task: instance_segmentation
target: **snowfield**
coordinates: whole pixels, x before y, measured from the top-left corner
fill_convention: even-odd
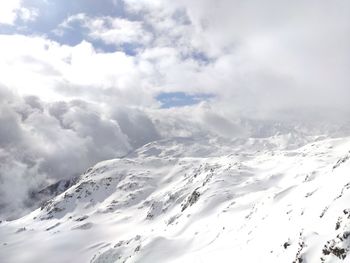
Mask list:
[[[0,223],[0,263],[33,263],[42,262],[55,263],[86,262],[97,263],[130,262],[155,263],[160,262],[277,262],[350,262],[350,138],[330,138],[317,137],[297,139],[290,135],[283,135],[264,139],[239,140],[229,143],[214,138],[195,140],[181,138],[150,143],[123,158],[105,161],[87,170],[73,186],[28,215],[15,221],[4,221]]]

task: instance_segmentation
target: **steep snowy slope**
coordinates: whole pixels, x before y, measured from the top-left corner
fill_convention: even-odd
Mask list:
[[[313,138],[297,138],[290,135],[263,139],[251,139],[228,143],[215,139],[192,140],[188,139],[177,139],[150,143],[124,158],[102,162],[91,168],[69,189],[45,204],[41,208],[18,220],[0,223],[0,262],[8,263],[27,262],[47,262],[51,263],[86,262],[98,263],[107,262],[310,262],[350,262],[350,138],[331,139]],[[308,140],[312,141],[301,147]]]

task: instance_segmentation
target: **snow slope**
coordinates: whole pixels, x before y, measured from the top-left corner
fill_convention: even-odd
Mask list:
[[[350,138],[295,138],[291,134],[263,139],[238,140],[230,143],[216,139],[193,140],[180,138],[155,142],[146,145],[124,158],[102,162],[91,168],[70,188],[27,216],[17,220],[0,223],[0,263],[32,262],[65,263],[76,262],[106,263],[111,262],[283,262],[350,262]]]

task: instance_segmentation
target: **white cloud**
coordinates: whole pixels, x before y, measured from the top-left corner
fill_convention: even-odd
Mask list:
[[[166,5],[166,4],[170,4],[169,2],[165,4],[164,1],[160,0],[124,0],[124,2],[126,5],[128,11],[131,12],[137,13],[138,12],[143,12],[153,10],[161,11],[165,9]]]
[[[92,21],[87,25],[90,31],[90,36],[95,39],[102,39],[105,43],[110,44],[118,45],[126,43],[137,44],[147,44],[151,40],[152,36],[147,32],[143,28],[142,22],[136,21],[130,21],[125,19],[117,18],[112,18],[108,17],[103,19],[96,19]]]
[[[13,25],[18,16],[18,11],[21,7],[21,0],[13,0],[9,1],[1,1],[0,6],[0,24],[6,24]]]
[[[168,50],[168,56],[158,57],[155,64],[162,69],[162,85],[173,90],[213,92],[221,98],[219,107],[227,108],[228,114],[234,112],[239,116],[258,118],[281,118],[282,112],[286,113],[285,118],[291,117],[290,112],[294,112],[293,117],[313,116],[316,110],[325,115],[343,115],[350,110],[346,98],[350,97],[350,91],[346,85],[350,81],[348,72],[350,52],[348,48],[350,43],[348,18],[350,14],[350,3],[342,1],[331,2],[327,1],[312,2],[298,1],[294,2],[272,0],[267,2],[236,0],[212,1],[208,0],[170,1],[141,1],[137,4],[132,0],[124,0],[129,10],[143,15],[144,20],[153,28],[156,38],[154,45],[140,56],[150,53],[150,50]],[[199,65],[199,61],[192,56],[193,52],[203,52],[210,60],[208,65]]]
[[[13,0],[9,1],[1,1],[0,4],[0,24],[14,25],[14,24],[17,19],[20,19],[26,22],[35,20],[38,16],[39,14],[37,9],[33,8],[28,8],[23,6],[23,1],[21,0]]]
[[[19,13],[18,15],[24,22],[33,21],[37,19],[39,15],[39,13],[38,9],[34,8],[25,8],[23,7],[19,9]]]
[[[114,100],[126,104],[152,107],[156,105],[152,97],[158,92],[176,91],[214,93],[218,98],[215,102],[218,108],[226,109],[229,115],[259,118],[281,118],[281,112],[303,112],[295,116],[313,115],[315,110],[325,113],[340,111],[344,113],[349,111],[347,99],[350,95],[346,84],[349,80],[348,68],[349,64],[349,27],[346,21],[348,10],[346,3],[331,5],[325,0],[317,4],[298,1],[294,3],[271,1],[265,5],[254,1],[230,1],[226,0],[216,3],[209,1],[142,1],[135,7],[135,1],[125,0],[128,7],[140,21],[130,21],[126,18],[94,17],[78,14],[67,19],[61,26],[62,28],[72,26],[77,22],[88,28],[90,36],[113,42],[114,36],[118,36],[114,43],[139,42],[144,45],[133,57],[122,52],[104,53],[96,50],[87,40],[73,47],[58,44],[48,40],[29,38],[26,47],[21,46],[21,40],[15,43],[3,41],[2,55],[5,59],[0,64],[1,71],[6,73],[2,81],[10,87],[22,87],[30,81],[42,96],[81,97],[85,99],[109,102]],[[155,35],[152,41],[142,40],[142,36]],[[17,78],[15,72],[20,73],[21,78]]]
[[[145,30],[143,22],[139,21],[129,21],[131,20],[115,17],[106,16],[100,17],[90,17],[84,14],[81,13],[68,17],[56,30],[57,33],[63,35],[65,29],[74,27],[74,23],[79,23],[83,27],[88,29],[88,36],[93,39],[101,40],[107,44],[115,45],[117,46],[125,44],[129,44],[144,45],[150,42],[152,38],[151,34]]]
[[[106,53],[97,52],[91,44],[85,41],[75,46],[62,45],[44,38],[15,35],[0,35],[0,54],[2,58],[0,65],[2,76],[1,83],[23,95],[36,95],[45,100],[54,101],[58,99],[64,100],[78,98],[96,101],[106,100],[126,104],[148,105],[153,104],[152,93],[148,90],[150,83],[145,79],[147,75],[152,73],[152,67],[148,68],[144,63],[139,63],[135,57],[129,56],[122,52]],[[138,96],[141,92],[144,96]]]

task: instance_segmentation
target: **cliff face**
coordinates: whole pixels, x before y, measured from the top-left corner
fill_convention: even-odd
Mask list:
[[[314,140],[301,147],[294,146],[289,148],[285,137],[284,138],[254,139],[227,144],[214,139],[195,141],[179,139],[150,143],[124,158],[102,162],[91,168],[66,190],[21,219],[0,223],[0,262],[7,262],[138,262],[249,262],[348,262],[350,246],[350,138]]]

